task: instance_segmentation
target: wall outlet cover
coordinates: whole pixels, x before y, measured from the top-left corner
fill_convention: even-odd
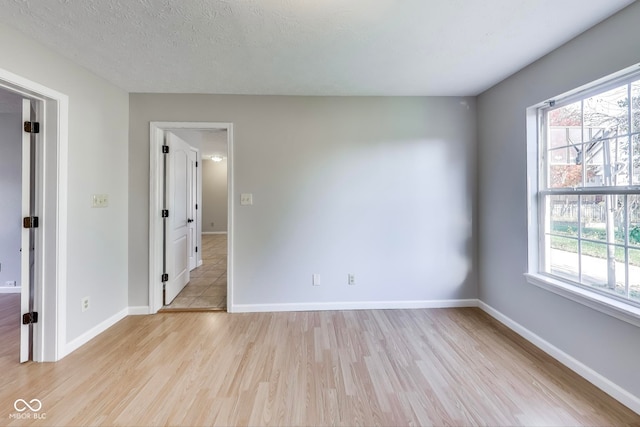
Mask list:
[[[104,208],[108,207],[108,201],[109,197],[108,194],[93,194],[91,200],[91,207],[94,208]]]

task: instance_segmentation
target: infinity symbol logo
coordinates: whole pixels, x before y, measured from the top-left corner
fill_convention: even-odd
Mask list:
[[[17,399],[14,403],[14,407],[17,412],[23,412],[28,409],[32,411],[32,412],[36,412],[40,411],[42,407],[42,402],[38,399],[32,399],[29,403],[23,399]]]

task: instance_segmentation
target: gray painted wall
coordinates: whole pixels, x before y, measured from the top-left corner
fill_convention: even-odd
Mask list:
[[[215,162],[209,159],[202,159],[202,232],[227,232],[228,203],[227,180],[227,160],[225,159],[219,162]]]
[[[0,67],[69,96],[68,183],[68,230],[67,235],[68,253],[66,293],[67,326],[66,337],[70,341],[127,308],[128,238],[128,115],[129,101],[127,93],[49,49],[35,42],[19,32],[4,25],[0,25]],[[109,194],[109,208],[91,209],[91,194]],[[92,304],[88,311],[81,313],[81,298],[90,296]]]
[[[235,304],[256,304],[428,300],[476,298],[477,290],[472,257],[474,243],[472,211],[474,197],[476,116],[474,99],[406,97],[307,97],[164,94],[130,94],[130,221],[140,226],[131,227],[129,237],[129,305],[146,305],[148,300],[148,228],[145,220],[148,216],[149,168],[149,121],[199,121],[232,122],[234,126],[234,172]],[[239,193],[253,193],[254,206],[239,206]],[[321,273],[321,286],[311,287],[311,274]],[[347,273],[355,273],[357,286],[347,286]]]
[[[6,281],[17,281],[17,287],[21,285],[20,255],[21,241],[21,205],[22,201],[21,192],[21,163],[22,157],[21,150],[22,146],[21,141],[21,113],[0,113],[0,120],[0,210],[0,287],[4,287]],[[21,109],[21,104],[16,107]]]
[[[523,277],[527,267],[527,228],[525,108],[627,67],[640,62],[640,33],[636,30],[640,19],[640,3],[635,3],[626,9],[479,96],[478,100],[479,146],[479,231],[480,299],[541,337],[635,395],[640,397],[640,371],[637,366],[640,353],[640,328],[631,325],[526,283]]]

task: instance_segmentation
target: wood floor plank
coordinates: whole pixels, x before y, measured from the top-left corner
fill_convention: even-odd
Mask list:
[[[221,312],[171,313],[126,318],[60,362],[18,364],[18,298],[0,294],[0,337],[3,345],[0,354],[0,425],[116,425],[120,426],[259,425],[313,426],[327,425],[640,425],[640,417],[478,309],[445,309],[233,314]],[[10,419],[14,400],[40,398],[47,422]]]

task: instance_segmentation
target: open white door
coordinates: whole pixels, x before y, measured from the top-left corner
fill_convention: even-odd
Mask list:
[[[173,134],[167,133],[166,142],[169,147],[168,160],[166,164],[167,209],[169,213],[165,223],[165,237],[166,271],[168,277],[165,283],[164,304],[169,305],[178,294],[190,280],[189,256],[190,250],[190,241],[189,230],[194,218],[190,216],[192,212],[191,191],[192,170],[195,166],[195,155],[188,144]]]
[[[23,321],[23,316],[28,316],[34,311],[33,300],[34,275],[33,270],[35,261],[34,250],[34,228],[31,228],[31,219],[35,216],[34,212],[35,206],[35,193],[32,189],[35,182],[35,138],[36,134],[23,130],[22,137],[22,216],[26,222],[20,225],[22,229],[21,238],[21,303],[20,320],[21,324],[20,335],[20,363],[25,362],[31,359],[33,354],[32,345],[33,323]],[[23,98],[22,113],[22,122],[35,122],[35,111],[32,107],[31,101]]]

